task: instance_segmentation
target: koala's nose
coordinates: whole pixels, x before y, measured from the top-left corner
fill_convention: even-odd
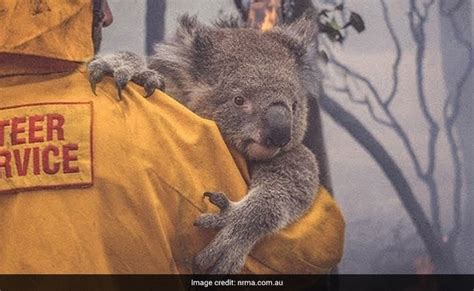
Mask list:
[[[288,144],[291,139],[291,113],[284,105],[280,104],[271,105],[267,110],[264,116],[263,121],[264,128],[263,133],[264,142],[266,146],[283,147]]]

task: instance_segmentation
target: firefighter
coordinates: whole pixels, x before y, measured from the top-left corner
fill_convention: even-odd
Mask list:
[[[157,92],[148,99],[143,98],[144,89],[131,83],[123,92],[123,100],[118,102],[114,81],[109,77],[97,87],[97,97],[92,93],[87,78],[86,63],[92,58],[99,41],[100,28],[111,23],[112,18],[106,5],[105,13],[97,13],[104,4],[97,0],[57,1],[34,1],[8,0],[0,3],[0,131],[0,273],[192,273],[192,258],[211,241],[216,232],[197,229],[193,223],[200,213],[216,210],[201,196],[206,190],[227,192],[232,200],[240,200],[247,191],[248,174],[244,159],[226,147],[214,122],[200,118],[162,92]],[[261,241],[251,253],[244,268],[244,273],[326,273],[338,263],[342,254],[344,223],[338,208],[328,193],[322,188],[310,212],[292,226]]]

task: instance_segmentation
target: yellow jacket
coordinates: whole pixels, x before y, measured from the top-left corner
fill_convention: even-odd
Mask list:
[[[246,193],[248,177],[245,161],[227,148],[215,123],[197,116],[162,92],[155,93],[150,99],[144,99],[142,87],[130,84],[124,92],[124,101],[117,102],[115,85],[109,78],[98,86],[98,96],[93,96],[88,83],[84,62],[92,56],[91,28],[92,9],[90,0],[64,1],[0,1],[0,17],[3,24],[0,31],[0,273],[190,273],[192,258],[214,238],[215,232],[198,229],[192,225],[201,212],[218,211],[201,197],[204,191],[224,191],[234,200],[240,200]],[[292,226],[259,242],[248,259],[243,272],[249,273],[325,273],[338,263],[342,255],[344,224],[340,211],[328,193],[322,188],[310,212]]]

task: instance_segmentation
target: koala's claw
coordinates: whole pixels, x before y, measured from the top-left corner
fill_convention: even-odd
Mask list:
[[[226,194],[219,192],[204,192],[203,197],[208,197],[210,202],[220,208],[220,212],[216,214],[207,213],[202,215],[195,221],[194,225],[201,228],[216,229],[220,229],[215,239],[203,250],[195,257],[193,268],[195,272],[215,274],[230,274],[239,273],[244,264],[246,256],[250,250],[252,244],[247,244],[247,238],[243,238],[239,234],[246,233],[241,228],[242,226],[237,223],[236,218],[240,216],[238,212],[238,205],[227,198]]]
[[[89,78],[89,82],[93,93],[97,96],[96,89],[96,85],[102,81],[104,76],[107,74],[111,75],[113,71],[112,70],[108,62],[103,59],[99,58],[92,60],[88,65]]]
[[[218,192],[205,192],[203,195],[203,197],[208,197],[210,202],[215,205],[219,208],[221,212],[229,209],[231,203],[224,193]]]
[[[215,205],[220,209],[220,214],[213,214],[209,213],[203,214],[194,222],[194,226],[202,228],[213,229],[219,229],[224,227],[228,223],[231,205],[232,202],[228,199],[224,193],[216,192],[203,192],[203,198],[208,197],[210,202]]]
[[[90,80],[90,85],[93,93],[96,97],[97,96],[96,89],[96,83],[92,83]]]
[[[144,96],[145,98],[149,98],[155,91],[155,88],[154,87],[150,87],[150,88],[145,87],[145,92],[146,92]]]
[[[145,93],[144,97],[147,98],[151,96],[154,92],[156,89],[163,90],[164,90],[164,80],[163,76],[155,71],[147,69],[135,74],[132,79],[132,81],[144,87],[145,91]]]
[[[114,71],[113,75],[116,85],[118,93],[118,99],[122,101],[122,90],[124,90],[128,83],[132,78],[132,74],[129,69],[123,68],[119,68]]]
[[[117,89],[118,95],[118,99],[122,100],[122,92],[130,81],[131,81],[145,88],[145,92],[144,97],[150,97],[156,89],[164,90],[164,78],[162,75],[155,71],[148,69],[144,63],[142,63],[139,57],[133,54],[124,52],[97,58],[88,64],[89,77],[89,81],[93,92],[96,96],[96,88],[98,83],[100,83],[105,75],[113,76]]]
[[[97,83],[101,82],[105,73],[105,71],[99,65],[95,63],[91,63],[89,66],[89,81],[92,91],[94,95],[97,95],[96,91]]]

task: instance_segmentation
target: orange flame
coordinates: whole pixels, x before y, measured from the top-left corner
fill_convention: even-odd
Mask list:
[[[253,27],[261,29],[263,31],[269,30],[278,23],[279,18],[281,6],[281,0],[253,0],[250,6],[249,12],[248,19],[249,24]]]

